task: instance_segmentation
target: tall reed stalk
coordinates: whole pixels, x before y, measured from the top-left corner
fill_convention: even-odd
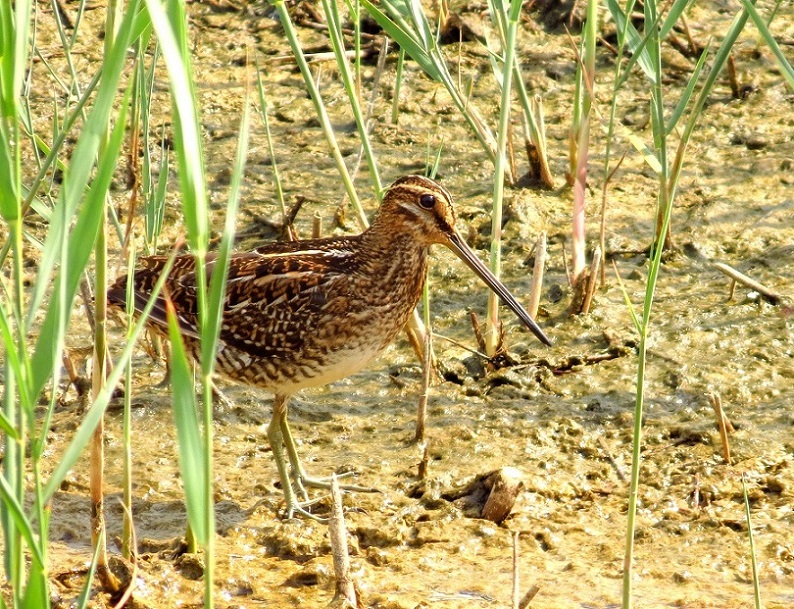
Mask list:
[[[360,226],[364,229],[368,224],[364,210],[354,186],[352,178],[345,163],[335,137],[332,126],[317,86],[311,73],[289,13],[283,0],[272,0],[277,11],[287,39],[310,95],[318,118],[349,198],[355,209]]]
[[[105,198],[123,139],[129,88],[117,107],[115,127],[108,133],[109,118],[113,115],[128,47],[143,24],[136,1],[131,3],[118,25],[116,37],[107,45],[101,79],[92,81],[98,87],[64,174],[64,180],[53,209],[49,210],[35,199],[37,190],[26,195],[22,181],[21,124],[25,124],[35,145],[43,141],[33,133],[26,105],[20,97],[28,56],[32,3],[24,1],[0,4],[0,153],[4,158],[0,165],[0,213],[8,230],[12,271],[11,285],[4,285],[0,307],[0,332],[5,353],[5,382],[1,423],[5,451],[0,487],[0,519],[3,527],[5,575],[11,586],[13,606],[49,607],[50,598],[46,567],[49,502],[97,428],[111,393],[106,389],[98,392],[80,425],[49,478],[44,479],[41,466],[60,376],[61,358],[75,295],[99,233],[105,211]],[[23,238],[23,218],[28,208],[41,212],[48,223],[33,287],[27,290],[21,262],[28,257]],[[42,425],[37,422],[35,409],[45,388],[52,387]],[[54,160],[61,149],[51,145],[46,158]],[[73,110],[63,124],[74,125],[77,110]],[[106,142],[101,163],[96,164],[101,141]],[[30,473],[31,497],[27,499],[26,476]],[[110,383],[117,382],[122,369],[110,376]],[[121,360],[130,357],[127,349]]]
[[[706,101],[713,89],[718,75],[726,63],[732,48],[750,16],[750,10],[747,5],[737,14],[725,34],[715,54],[707,74],[698,88],[709,50],[704,51],[679,99],[668,116],[664,113],[668,106],[667,93],[663,86],[662,43],[688,4],[687,0],[674,1],[663,18],[655,0],[645,0],[644,5],[644,32],[640,35],[628,18],[635,4],[630,0],[623,8],[614,0],[607,0],[607,5],[616,23],[619,35],[619,48],[629,49],[632,55],[623,68],[617,71],[615,100],[632,67],[637,64],[649,82],[651,94],[650,111],[653,140],[653,153],[644,152],[645,161],[658,173],[658,182],[655,236],[651,249],[642,313],[637,316],[626,295],[634,325],[640,337],[638,350],[632,455],[623,578],[623,608],[629,609],[633,606],[632,587],[634,536],[641,466],[641,448],[648,342],[652,328],[651,317],[664,248],[668,236],[674,202],[688,144],[701,115]],[[687,118],[671,159],[670,135],[675,132],[678,122],[686,114]],[[755,22],[763,38],[771,45],[772,36],[760,17]],[[610,115],[614,123],[614,107]]]
[[[597,31],[597,15],[598,1],[588,0],[586,20],[584,24],[580,55],[577,64],[573,120],[569,137],[569,153],[570,173],[569,180],[573,187],[573,205],[571,271],[570,284],[579,287],[585,277],[586,259],[585,209],[587,186],[587,167],[590,143],[590,128],[595,82],[595,54]]]
[[[501,251],[502,213],[504,193],[504,184],[507,167],[506,149],[510,123],[510,111],[512,92],[512,77],[515,60],[518,23],[521,7],[521,2],[514,2],[510,5],[500,0],[493,0],[494,7],[499,14],[499,20],[503,23],[504,33],[504,59],[502,69],[500,110],[498,127],[493,196],[490,257],[490,269],[498,279],[501,274]],[[489,291],[486,326],[484,337],[486,353],[490,358],[495,355],[500,342],[501,332],[498,307],[500,302],[498,297],[493,291]]]

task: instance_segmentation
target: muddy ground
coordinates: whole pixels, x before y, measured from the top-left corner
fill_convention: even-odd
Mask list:
[[[635,75],[620,94],[618,154],[629,153],[610,185],[606,222],[609,274],[589,316],[570,317],[563,251],[570,251],[571,190],[564,184],[575,64],[569,38],[552,13],[533,10],[523,16],[519,58],[530,90],[544,99],[551,165],[558,186],[550,192],[531,187],[509,189],[503,277],[520,299],[528,292],[536,234],[547,230],[550,246],[540,321],[555,345],[544,349],[512,319],[506,319],[507,342],[518,366],[492,373],[464,349],[438,339],[435,346],[445,378],[431,388],[428,428],[429,468],[424,483],[416,477],[422,450],[412,443],[421,367],[403,338],[361,374],[321,389],[304,392],[293,401],[291,420],[307,469],[318,476],[344,467],[357,472],[356,481],[382,491],[344,495],[355,579],[364,608],[503,607],[510,606],[513,533],[519,532],[521,590],[539,586],[533,608],[614,607],[620,602],[638,342],[611,265],[615,264],[635,307],[641,307],[654,214],[656,176],[624,138],[628,130],[649,142],[647,82]],[[735,49],[736,70],[747,97],[733,99],[726,78],[719,80],[691,144],[673,215],[674,249],[665,260],[655,300],[648,369],[634,583],[636,607],[740,608],[752,606],[752,574],[740,476],[746,476],[763,601],[768,609],[794,606],[794,349],[791,299],[794,276],[794,99],[767,49],[749,25]],[[344,231],[332,221],[344,192],[279,26],[265,5],[227,1],[189,4],[215,226],[220,228],[247,76],[246,56],[261,63],[277,157],[288,200],[308,197],[295,225],[308,237],[314,212],[322,214],[324,233]],[[264,431],[270,416],[270,395],[250,388],[221,384],[233,406],[219,407],[216,419],[217,605],[221,607],[322,607],[332,600],[334,588],[327,529],[314,521],[279,519],[281,495]],[[134,595],[137,607],[199,607],[203,587],[189,559],[177,558],[171,542],[184,534],[185,519],[168,389],[157,387],[165,369],[142,351],[136,356],[133,392],[135,525],[141,551]],[[486,257],[492,168],[441,86],[425,78],[413,62],[407,64],[397,125],[390,119],[397,53],[391,53],[379,85],[371,132],[384,181],[423,170],[429,152],[444,144],[439,177],[454,195],[471,243]],[[90,560],[86,460],[73,470],[53,504],[50,566],[60,606],[67,607],[82,585],[81,571]],[[486,290],[451,253],[434,251],[431,278],[433,330],[475,348],[468,311],[484,314]],[[271,237],[263,220],[280,221],[262,121],[255,121],[237,230],[251,234],[241,248]],[[519,468],[524,485],[510,518],[500,525],[469,517],[444,495],[476,476],[504,466]],[[492,123],[498,103],[485,49],[472,41],[444,47],[454,72],[473,80],[472,100]],[[360,145],[332,61],[314,64],[344,154],[351,167]],[[109,536],[120,535],[121,402],[108,410],[106,444]],[[725,1],[687,14],[691,36],[700,44],[724,32],[739,3]],[[83,20],[75,58],[86,81],[97,67],[103,9],[94,5]],[[54,420],[49,453],[53,466],[80,419],[80,406],[70,390]],[[693,250],[733,266],[785,297],[777,305],[730,281],[707,262],[687,254]],[[597,238],[604,142],[600,127],[593,130],[588,236]],[[669,109],[675,105],[695,60],[668,46],[664,59]],[[32,100],[39,125],[45,132],[52,115],[52,81],[39,60],[35,63]],[[39,3],[38,50],[60,72],[63,68],[49,3]],[[730,437],[733,465],[726,465],[708,393],[718,393],[736,431]],[[614,55],[601,44],[596,88],[602,116],[608,116]],[[161,124],[169,125],[166,71],[160,70],[155,87],[159,102],[149,143],[156,158]],[[794,62],[794,11],[784,3],[772,27],[786,55]],[[169,246],[180,232],[176,179],[172,176],[163,246]],[[313,15],[302,11],[299,33],[307,49],[326,50],[324,32],[308,25]],[[76,314],[69,347],[85,345],[83,314]],[[128,197],[121,167],[114,196],[121,211]],[[366,174],[356,180],[371,212],[375,206]],[[485,4],[466,5],[467,18],[481,23]],[[371,92],[374,65],[364,66],[364,92]],[[347,230],[357,230],[350,211]]]

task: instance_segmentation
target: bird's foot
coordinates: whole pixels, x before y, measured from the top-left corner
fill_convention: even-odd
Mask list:
[[[287,499],[286,516],[287,520],[300,516],[313,520],[319,523],[327,523],[328,519],[312,513],[306,509],[323,500],[325,498],[321,497],[312,500],[308,500],[300,502]]]
[[[314,478],[303,473],[298,476],[299,485],[303,487],[318,488],[329,490],[331,487],[331,477],[319,478]],[[356,492],[366,492],[371,493],[380,492],[378,489],[354,484],[338,484],[340,490]],[[350,477],[356,475],[356,472],[347,472],[336,475],[337,480]]]
[[[297,472],[293,471],[291,477],[292,488],[289,494],[285,493],[285,500],[287,504],[286,512],[286,518],[290,519],[297,516],[302,516],[323,523],[327,522],[326,518],[320,517],[306,509],[327,499],[328,495],[311,499],[306,488],[318,488],[326,490],[331,489],[331,478],[316,478],[309,476],[303,471]],[[381,492],[375,488],[352,484],[338,484],[339,489],[343,491],[360,492]],[[355,472],[347,472],[336,476],[337,480],[355,475]],[[296,500],[296,495],[301,497],[302,501]]]

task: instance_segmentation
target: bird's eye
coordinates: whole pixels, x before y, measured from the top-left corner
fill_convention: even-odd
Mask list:
[[[436,202],[436,197],[431,194],[422,194],[419,199],[419,205],[423,208],[428,210],[433,208]]]

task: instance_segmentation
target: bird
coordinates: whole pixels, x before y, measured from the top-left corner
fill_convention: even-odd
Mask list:
[[[327,480],[311,478],[302,466],[287,418],[289,398],[304,388],[322,386],[352,375],[363,368],[395,339],[418,304],[426,277],[429,247],[437,243],[448,247],[507,305],[544,345],[551,345],[549,338],[509,291],[483,264],[458,231],[453,199],[446,188],[434,180],[416,174],[398,178],[386,191],[371,225],[360,234],[265,244],[251,251],[235,253],[230,258],[216,358],[216,372],[235,382],[268,390],[274,394],[272,416],[266,432],[279,475],[288,519],[297,514],[318,520],[308,509],[310,502],[306,487],[329,488]],[[146,324],[157,334],[168,337],[167,300],[173,305],[188,354],[197,362],[200,356],[197,270],[192,253],[173,256],[153,255],[140,257],[132,281],[134,314],[141,315],[159,278],[172,260],[162,292],[155,299]],[[108,305],[122,310],[126,307],[128,276],[120,276],[107,291]],[[217,259],[210,254],[204,269],[208,283]],[[348,484],[347,490],[374,490]]]

